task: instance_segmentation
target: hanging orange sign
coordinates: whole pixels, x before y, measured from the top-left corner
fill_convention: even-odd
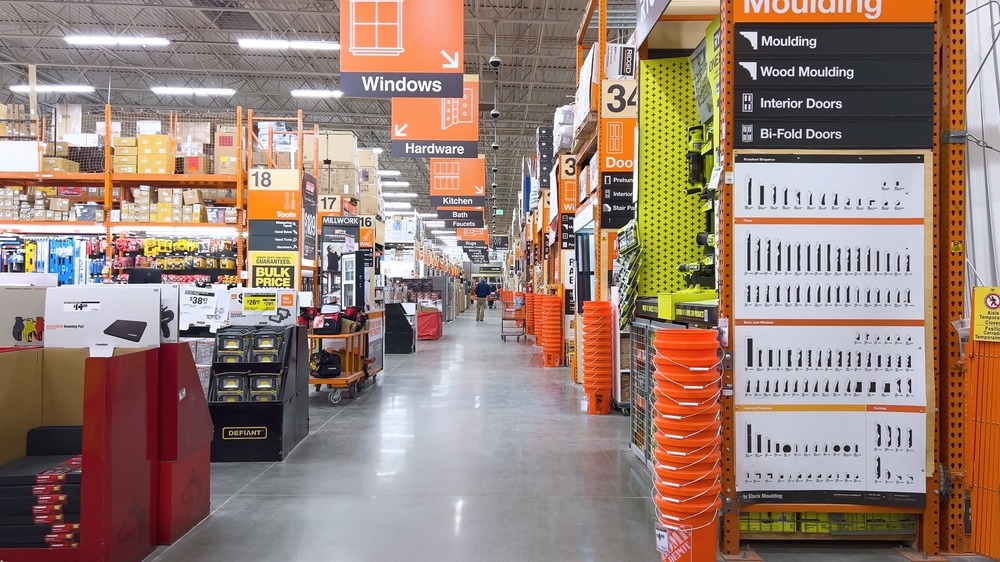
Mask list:
[[[488,229],[482,228],[459,228],[455,230],[457,238],[462,241],[480,241],[484,243],[488,243],[490,238]]]
[[[574,155],[565,154],[560,156],[559,175],[559,205],[561,213],[574,213],[578,205],[578,183],[577,176],[578,172],[577,157]]]
[[[735,0],[734,5],[734,21],[738,23],[928,23],[935,21],[935,1],[931,0]]]
[[[429,163],[430,169],[430,196],[469,196],[486,197],[486,162],[484,157],[478,158],[456,158],[452,159],[440,158],[432,158]]]
[[[346,96],[383,98],[402,97],[424,97],[428,98],[459,97],[463,90],[462,75],[464,67],[464,3],[460,0],[436,0],[432,3],[409,0],[341,0],[340,5],[340,88]],[[428,17],[429,10],[433,11],[433,17]]]
[[[478,154],[479,124],[479,78],[475,75],[465,75],[461,96],[429,99],[397,97],[392,99],[391,130],[391,146],[393,156],[425,158],[442,157],[475,158]]]

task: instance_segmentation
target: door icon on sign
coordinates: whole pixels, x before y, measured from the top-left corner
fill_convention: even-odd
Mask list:
[[[463,88],[463,98],[446,98],[442,99],[442,128],[447,129],[454,125],[463,124],[469,124],[473,123],[474,99],[474,93],[472,88]]]
[[[624,127],[622,123],[613,122],[608,124],[608,154],[622,154],[624,150]]]
[[[742,106],[743,112],[748,113],[754,112],[754,93],[744,93],[742,96]]]
[[[351,39],[349,49],[352,54],[360,56],[399,56],[403,51],[403,0],[350,0],[350,13]]]
[[[754,143],[754,126],[751,124],[743,124],[741,132],[742,142],[747,143]]]
[[[459,163],[454,161],[445,161],[443,162],[435,162],[432,169],[433,185],[433,189],[437,192],[459,191],[460,187],[459,182],[460,177],[459,168]]]

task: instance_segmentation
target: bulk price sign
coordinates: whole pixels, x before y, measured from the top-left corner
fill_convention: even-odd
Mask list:
[[[341,0],[340,35],[342,46],[340,53],[340,88],[346,96],[377,98],[409,97],[446,98],[461,97],[463,89],[464,3],[460,0],[415,1],[411,0]]]

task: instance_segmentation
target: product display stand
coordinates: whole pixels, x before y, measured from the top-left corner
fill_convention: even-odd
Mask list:
[[[209,388],[209,407],[214,425],[214,436],[211,449],[212,462],[237,462],[282,461],[308,433],[308,387],[309,377],[308,344],[305,327],[292,327],[284,331],[290,335],[284,361],[273,363],[214,363],[212,381]],[[213,399],[219,392],[219,374],[228,372],[245,374],[251,377],[255,375],[277,375],[281,380],[276,399],[269,401],[246,401],[224,402]]]
[[[398,303],[388,303],[385,310],[386,326],[386,346],[385,350],[387,354],[408,354],[416,352],[416,330],[402,304]]]

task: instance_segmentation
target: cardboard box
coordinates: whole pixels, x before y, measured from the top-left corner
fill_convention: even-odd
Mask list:
[[[214,170],[216,174],[222,174],[231,175],[236,174],[239,166],[238,161],[238,151],[241,143],[235,126],[219,126],[216,130],[214,140]]]
[[[156,203],[156,212],[158,217],[162,220],[163,217],[167,217],[172,215],[173,211],[173,204],[169,203]]]
[[[192,189],[187,190],[183,191],[183,205],[189,205],[202,204],[204,203],[204,199],[200,190]]]
[[[165,148],[174,143],[173,138],[168,135],[158,134],[144,134],[136,136],[138,148]]]
[[[227,208],[225,211],[225,224],[236,224],[238,216],[237,209],[233,208]]]
[[[208,157],[204,156],[185,156],[183,159],[183,170],[185,174],[206,174],[210,173],[210,161]]]
[[[70,208],[70,202],[68,199],[58,198],[53,198],[49,200],[49,209],[55,211],[68,212]]]
[[[160,323],[161,287],[157,285],[121,285],[113,286],[88,285],[48,288],[45,307],[46,329],[44,341],[45,348],[91,348],[94,355],[110,356],[116,348],[156,347],[160,340]],[[81,313],[80,305],[86,306],[86,313]]]
[[[138,169],[136,165],[113,165],[113,173],[120,174],[136,174]]]
[[[138,167],[139,173],[148,174],[173,174],[175,170],[175,162],[173,156],[159,155],[140,155],[138,159]]]
[[[135,157],[139,155],[139,151],[138,147],[134,146],[120,146],[116,145],[114,151],[114,155],[116,158],[120,156],[131,156]]]
[[[0,330],[0,347],[38,346],[43,340],[46,289],[42,287],[19,287],[7,286],[0,288],[0,323],[11,328],[4,330]]]
[[[117,154],[111,158],[113,158],[113,166],[137,166],[137,156],[122,156]]]
[[[60,141],[61,142],[51,142],[46,145],[46,155],[58,157],[67,157],[69,154],[69,143]]]
[[[123,147],[137,147],[137,141],[136,137],[118,137],[113,140],[113,144],[116,148]]]
[[[66,172],[75,173],[79,172],[80,167],[79,163],[73,161],[66,158],[58,157],[43,157],[42,170],[44,172]]]

